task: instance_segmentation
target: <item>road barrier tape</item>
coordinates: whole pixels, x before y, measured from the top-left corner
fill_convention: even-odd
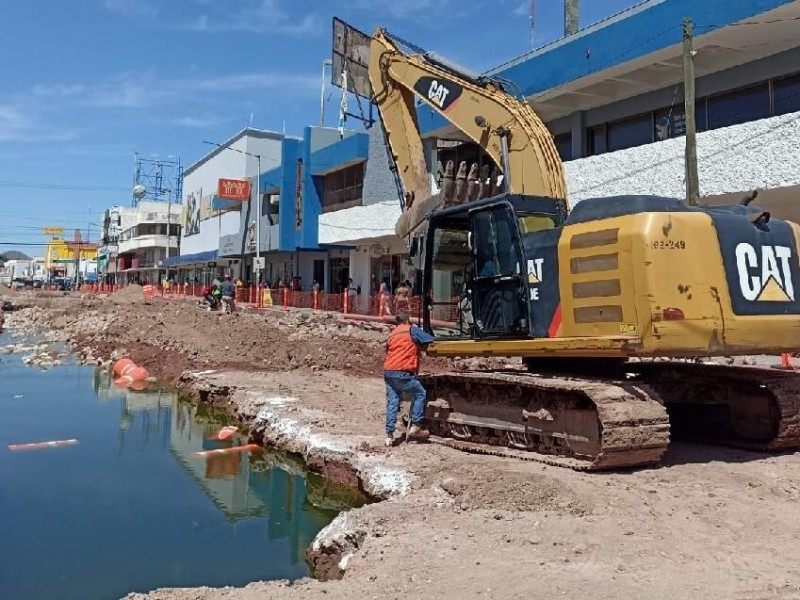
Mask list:
[[[204,451],[195,452],[195,456],[203,457],[215,454],[225,454],[237,452],[242,452],[257,451],[262,448],[256,444],[246,444],[248,445]]]
[[[39,449],[65,446],[78,444],[78,439],[69,439],[67,440],[57,440],[53,441],[8,445],[7,448],[12,451],[18,451]]]

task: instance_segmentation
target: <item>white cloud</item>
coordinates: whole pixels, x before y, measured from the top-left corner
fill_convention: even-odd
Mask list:
[[[513,10],[512,14],[516,16],[526,16],[526,17],[530,16],[530,7],[531,5],[530,0],[524,0]]]
[[[262,33],[266,32],[289,35],[300,35],[314,33],[321,29],[321,24],[318,16],[314,13],[309,13],[299,19],[292,16],[282,6],[281,0],[240,0],[238,10],[231,10],[230,6],[206,5],[208,11],[201,14],[186,24],[184,28],[198,32],[219,32],[242,31],[257,33]]]
[[[5,104],[0,106],[0,142],[12,142],[69,141],[76,138],[77,133],[71,130],[44,127],[35,116],[17,106]]]
[[[203,116],[199,117],[185,116],[174,121],[172,123],[181,127],[197,129],[205,129],[217,126],[224,123],[229,120],[227,119],[216,116]]]
[[[368,14],[373,17],[377,25],[385,25],[388,18],[411,21],[420,27],[440,29],[446,27],[453,21],[473,17],[485,9],[485,3],[478,0],[347,0],[346,4],[350,9]]]
[[[153,18],[159,14],[160,10],[160,4],[154,0],[105,0],[104,4],[107,10],[120,14],[126,17]]]
[[[305,75],[276,72],[261,72],[208,76],[197,75],[190,77],[159,77],[153,69],[145,72],[124,74],[104,81],[86,84],[40,84],[31,89],[31,93],[20,98],[20,104],[28,100],[49,101],[58,100],[62,107],[69,104],[112,109],[138,109],[168,104],[185,103],[190,95],[197,92],[222,94],[234,92],[246,93],[267,90],[281,91],[286,94],[307,96],[318,93],[319,83],[318,75]]]

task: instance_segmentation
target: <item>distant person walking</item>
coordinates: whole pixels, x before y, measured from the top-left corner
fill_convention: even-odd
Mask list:
[[[408,314],[410,311],[410,305],[412,293],[411,283],[406,279],[396,290],[395,295],[395,308],[398,315],[402,313]]]
[[[410,441],[426,441],[429,433],[421,428],[424,417],[426,390],[417,378],[421,349],[434,341],[434,337],[414,325],[410,325],[408,315],[400,312],[396,317],[397,325],[389,335],[386,345],[386,355],[384,365],[384,376],[387,398],[386,427],[386,446],[393,446],[394,436],[401,395],[405,393],[411,395],[411,421],[407,436]]]
[[[359,312],[358,301],[358,297],[357,297],[360,292],[359,286],[357,286],[352,278],[349,278],[348,283],[347,291],[348,299],[348,304],[350,312]]]

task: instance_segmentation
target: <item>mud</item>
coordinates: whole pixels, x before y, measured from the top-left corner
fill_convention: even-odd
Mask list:
[[[382,501],[343,513],[313,541],[308,557],[321,580],[255,582],[243,588],[158,590],[147,594],[131,593],[128,600],[216,600],[358,598],[538,598],[649,599],[699,598],[747,600],[800,597],[800,569],[796,557],[800,535],[800,453],[766,454],[681,443],[672,444],[660,465],[652,468],[599,474],[581,473],[540,464],[464,454],[441,446],[405,444],[387,450],[383,445],[384,390],[380,377],[383,330],[352,328],[329,317],[242,315],[227,319],[164,302],[126,307],[123,316],[101,300],[49,299],[50,308],[20,310],[26,322],[53,326],[58,335],[92,346],[95,357],[110,349],[139,353],[165,374],[189,366],[181,384],[228,411],[251,430],[253,437],[303,455],[310,465],[341,481],[347,480]],[[447,362],[424,360],[424,370],[446,370]],[[252,346],[237,347],[246,338]]]

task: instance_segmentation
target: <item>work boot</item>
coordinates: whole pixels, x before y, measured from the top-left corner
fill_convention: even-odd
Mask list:
[[[407,438],[412,441],[423,442],[428,440],[429,436],[429,432],[423,429],[418,425],[412,424],[407,433]]]
[[[393,435],[387,434],[386,438],[385,439],[385,446],[388,447],[392,447],[394,444],[394,437]]]

